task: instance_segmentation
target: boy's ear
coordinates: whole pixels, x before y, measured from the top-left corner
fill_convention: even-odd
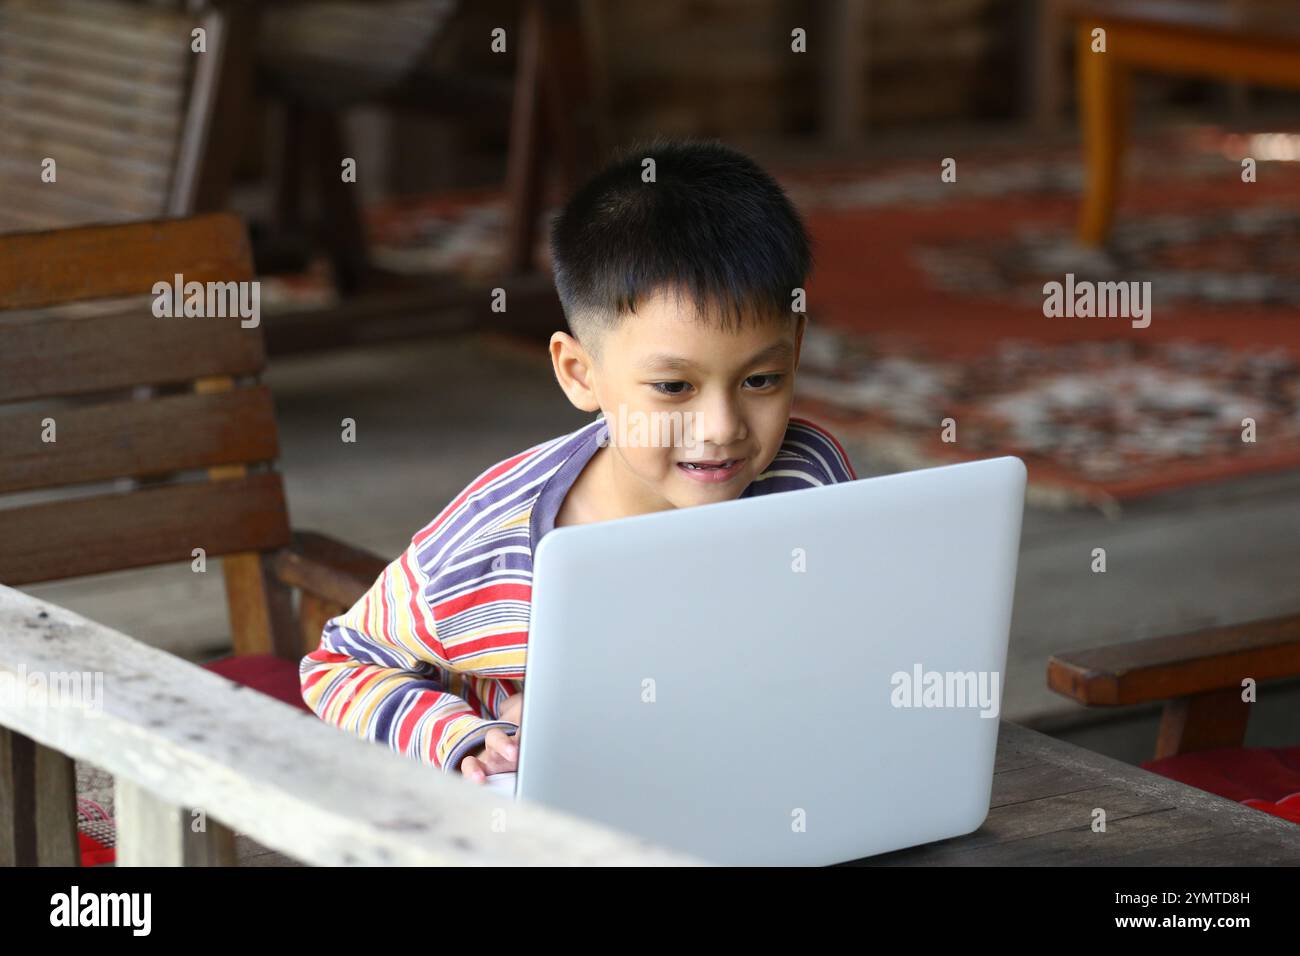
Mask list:
[[[552,334],[549,344],[549,349],[558,383],[573,405],[584,412],[594,412],[601,409],[594,389],[593,363],[589,355],[580,342],[568,333],[558,331]]]

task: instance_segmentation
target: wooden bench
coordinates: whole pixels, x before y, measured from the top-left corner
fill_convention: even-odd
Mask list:
[[[115,774],[121,863],[230,863],[234,828],[305,863],[649,860],[628,841],[590,842],[591,831],[526,811],[517,831],[500,840],[487,826],[486,799],[469,797],[470,785],[339,732],[308,712],[297,691],[297,662],[318,643],[325,621],[361,598],[387,562],[320,534],[290,531],[280,475],[272,467],[278,446],[271,395],[256,379],[264,364],[261,327],[244,327],[238,317],[157,318],[149,294],[135,308],[80,314],[0,311],[0,496],[19,495],[20,505],[0,508],[0,584],[18,585],[176,561],[192,561],[195,546],[222,563],[236,661],[252,661],[254,677],[285,678],[297,709],[8,588],[0,588],[0,673],[102,674],[105,704],[99,715],[75,704],[32,707],[0,703],[0,864],[77,864],[74,758]],[[236,216],[220,214],[188,219],[0,236],[0,309],[22,309],[148,292],[160,281],[248,282],[253,276],[246,232]],[[32,494],[84,488],[123,477],[154,479],[124,491],[30,500]],[[192,834],[183,807],[209,810],[216,822],[202,835]],[[56,441],[42,441],[47,418],[53,418]],[[41,403],[69,397],[79,402],[51,407]],[[539,820],[540,836],[522,824]]]
[[[1087,181],[1078,227],[1080,241],[1096,247],[1105,242],[1119,189],[1130,108],[1129,77],[1134,70],[1208,76],[1294,89],[1300,87],[1300,19],[1294,4],[1261,3],[1225,3],[1212,0],[1077,0],[1067,5],[1067,13],[1076,21],[1076,54]],[[1093,52],[1093,30],[1105,30],[1105,53]],[[1225,183],[1236,180],[1240,171],[1225,168]]]
[[[1052,655],[1046,669],[1049,688],[1086,706],[1117,706],[1165,702],[1154,754],[1156,759],[1225,747],[1240,747],[1244,742],[1251,705],[1242,700],[1243,680],[1250,677],[1258,684],[1300,676],[1300,614]]]
[[[0,678],[13,674],[85,674],[102,676],[102,699],[60,691],[29,699],[0,694],[0,864],[67,865],[75,860],[75,831],[70,838],[65,813],[50,797],[67,797],[66,765],[75,757],[91,762],[115,775],[119,866],[231,865],[238,845],[276,851],[249,858],[256,865],[294,861],[316,865],[692,865],[700,862],[596,824],[530,804],[517,803],[363,740],[344,735],[318,719],[47,602],[0,585]],[[39,781],[38,803],[14,776],[20,773]]]

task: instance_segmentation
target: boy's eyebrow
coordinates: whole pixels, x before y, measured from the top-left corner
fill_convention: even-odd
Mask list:
[[[635,366],[643,370],[658,369],[671,370],[692,369],[696,368],[695,364],[685,358],[666,354],[652,355]],[[794,350],[791,344],[783,341],[772,345],[758,352],[743,364],[748,367],[770,359],[793,358]]]

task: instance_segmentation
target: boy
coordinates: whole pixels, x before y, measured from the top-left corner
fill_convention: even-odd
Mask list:
[[[715,143],[661,142],[628,152],[577,192],[552,227],[553,272],[570,331],[553,333],[549,349],[558,383],[576,408],[604,415],[576,430],[528,449],[485,470],[413,539],[351,610],[327,622],[319,648],[302,659],[302,697],[318,716],[340,728],[476,782],[516,769],[534,549],[550,529],[856,479],[842,448],[824,429],[789,415],[806,316],[792,310],[811,268],[809,241],[799,217],[776,182],[746,157]],[[649,441],[635,426],[654,420],[671,422],[670,440]]]

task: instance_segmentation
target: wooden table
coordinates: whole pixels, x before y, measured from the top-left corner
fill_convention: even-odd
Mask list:
[[[984,824],[972,834],[841,864],[848,866],[1137,866],[1300,865],[1300,825],[1208,793],[1003,720],[1000,730],[990,813]],[[301,866],[241,835],[235,841],[240,866]],[[1098,807],[1106,810],[1106,833],[1092,832],[1093,810]]]
[[[993,866],[1000,865],[1061,866],[1129,866],[1300,865],[1300,825],[1004,721],[1001,725],[989,817],[979,829],[967,835],[859,860],[847,865]],[[1106,832],[1092,832],[1093,810],[1100,807],[1106,811]]]
[[[1300,18],[1294,6],[1261,1],[1228,3],[1203,0],[1078,0],[1067,7],[1077,24],[1076,53],[1082,130],[1085,143],[1087,182],[1078,228],[1079,240],[1093,246],[1103,243],[1110,225],[1119,184],[1130,103],[1129,76],[1133,69],[1214,77],[1288,88],[1300,88]],[[1105,29],[1105,53],[1093,53],[1093,29]],[[1239,181],[1239,170],[1224,167],[1225,189]]]

